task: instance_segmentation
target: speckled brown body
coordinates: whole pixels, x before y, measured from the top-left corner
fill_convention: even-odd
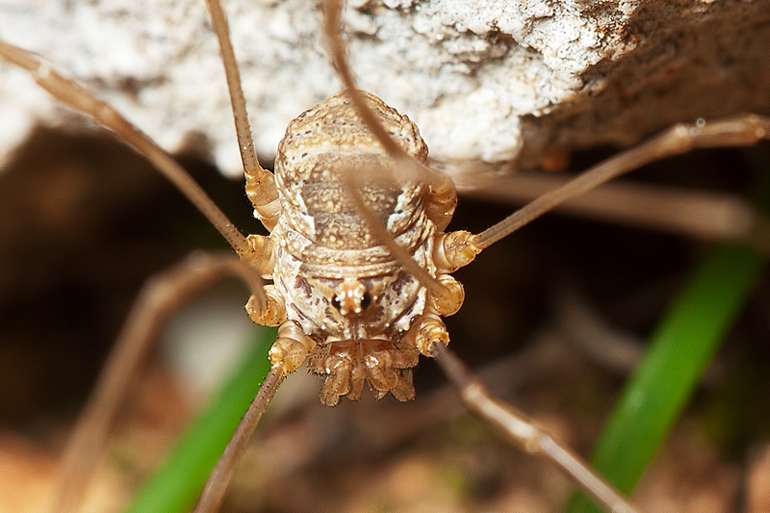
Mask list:
[[[274,278],[286,295],[289,318],[298,321],[309,335],[322,334],[342,338],[369,338],[382,333],[409,306],[415,302],[422,288],[412,277],[403,272],[386,247],[376,239],[349,198],[344,186],[345,173],[369,173],[378,169],[386,173],[391,160],[358,119],[345,94],[337,94],[292,121],[280,145],[275,170],[282,215],[272,237],[278,247]],[[424,185],[414,181],[399,183],[388,175],[368,178],[360,190],[366,204],[402,246],[424,266],[431,267],[430,248],[434,226],[427,220],[423,206]],[[313,288],[333,290],[345,279],[369,280],[368,289],[377,291],[378,306],[365,318],[352,323],[344,316],[336,315],[325,294],[314,294]],[[422,160],[426,160],[427,148],[411,121],[387,106],[374,96],[368,96],[383,118],[401,132],[400,141],[409,152]],[[377,284],[373,280],[384,280],[389,283]]]
[[[274,244],[273,293],[280,295],[285,305],[287,321],[295,323],[316,344],[310,355],[310,370],[328,376],[321,399],[328,404],[335,404],[340,394],[359,397],[365,377],[380,396],[389,391],[402,400],[413,398],[410,368],[416,365],[419,353],[412,337],[406,336],[416,319],[423,315],[429,302],[429,294],[423,285],[403,268],[371,231],[350,198],[346,188],[355,184],[369,210],[384,224],[400,246],[406,249],[415,261],[435,277],[437,269],[433,261],[433,247],[437,230],[424,209],[428,187],[417,180],[399,180],[391,173],[393,161],[360,120],[345,94],[340,92],[292,120],[280,145],[275,170],[281,215],[270,237]],[[367,101],[396,141],[411,155],[424,163],[427,158],[427,148],[413,122],[372,95],[365,93]]]

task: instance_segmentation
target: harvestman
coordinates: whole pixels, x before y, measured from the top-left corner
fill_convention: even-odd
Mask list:
[[[701,147],[751,145],[770,134],[770,120],[752,115],[712,122],[676,126],[650,140],[595,167],[561,187],[545,194],[481,234],[444,231],[454,212],[457,197],[451,180],[427,167],[427,150],[415,125],[374,96],[356,89],[341,40],[340,1],[324,1],[326,34],[332,58],[346,89],[293,120],[280,146],[274,175],[259,165],[254,152],[239,75],[224,13],[218,0],[206,0],[223,57],[246,178],[246,190],[258,218],[272,234],[268,237],[242,235],[185,171],[170,156],[113,109],[27,51],[0,40],[0,57],[28,71],[42,87],[61,101],[97,120],[150,160],[205,215],[235,250],[236,256],[196,254],[147,283],[126,322],[96,390],[76,428],[64,457],[55,511],[74,511],[129,384],[161,321],[187,297],[226,274],[235,274],[245,280],[253,294],[246,308],[255,323],[279,327],[278,338],[270,352],[271,370],[208,482],[195,511],[217,511],[237,461],[271,397],[284,378],[307,360],[312,371],[325,376],[321,399],[324,404],[335,405],[343,394],[357,400],[366,381],[378,398],[390,393],[403,402],[414,397],[410,374],[420,354],[436,358],[468,406],[526,452],[540,454],[555,463],[610,511],[635,511],[634,507],[576,456],[535,423],[509,405],[495,398],[446,347],[450,338],[440,318],[455,313],[463,302],[463,289],[450,273],[470,263],[479,252],[561,203],[648,162]],[[273,285],[263,285],[262,277],[273,279]]]

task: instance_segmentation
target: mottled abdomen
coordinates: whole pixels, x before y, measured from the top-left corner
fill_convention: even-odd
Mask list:
[[[304,349],[309,351],[310,370],[326,376],[321,398],[326,405],[336,404],[342,394],[357,400],[366,380],[380,397],[390,391],[400,401],[414,397],[410,374],[419,357],[412,323],[425,316],[429,296],[424,284],[410,274],[371,230],[351,198],[354,187],[360,194],[367,209],[386,226],[389,233],[419,266],[435,277],[433,249],[436,224],[428,218],[425,205],[433,200],[432,190],[413,177],[400,175],[393,161],[358,116],[344,91],[300,115],[290,123],[279,147],[275,173],[281,208],[280,218],[270,236],[276,246],[273,272],[274,290],[286,306],[287,326],[298,326],[314,345],[311,351],[305,339]],[[400,147],[423,163],[427,161],[427,148],[414,123],[371,94],[362,92],[370,108]],[[291,338],[278,348],[283,356],[297,347]]]
[[[397,180],[392,172],[392,160],[359,118],[344,92],[340,92],[294,119],[287,128],[286,134],[279,147],[275,170],[285,228],[296,233],[293,242],[286,247],[288,251],[309,265],[364,265],[378,263],[393,259],[373,236],[350,199],[343,181],[347,180],[359,189],[367,206],[380,220],[406,249],[413,250],[425,240],[423,201],[424,186],[416,180]],[[427,160],[427,148],[416,127],[408,118],[389,107],[374,95],[363,93],[367,101],[392,137],[411,155],[423,162]]]

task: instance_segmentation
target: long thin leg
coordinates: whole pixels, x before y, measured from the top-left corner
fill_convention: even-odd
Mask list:
[[[679,124],[652,138],[638,146],[609,159],[585,172],[561,187],[546,193],[505,219],[473,237],[473,243],[482,250],[486,248],[567,200],[581,195],[610,180],[646,164],[663,158],[685,153],[695,148],[739,146],[748,146],[770,136],[770,119],[752,114],[709,122],[699,122],[692,124]]]
[[[215,513],[219,509],[228,486],[247,444],[264,412],[276,391],[286,376],[297,369],[307,358],[308,354],[316,347],[316,343],[302,331],[301,327],[293,321],[285,321],[278,329],[277,338],[270,351],[271,368],[255,398],[243,418],[209,478],[194,511],[198,513]]]
[[[637,147],[622,153],[594,167],[568,183],[541,196],[510,216],[470,239],[467,243],[480,250],[484,249],[557,206],[570,199],[580,196],[604,183],[653,161],[690,151],[695,148],[730,146],[748,146],[770,136],[770,118],[753,115],[748,115],[709,122],[677,125]],[[323,4],[325,12],[324,29],[333,61],[357,111],[369,129],[392,156],[402,162],[409,161],[414,168],[437,183],[437,173],[409,158],[387,133],[368,107],[357,89],[346,55],[341,36],[341,0],[325,0]],[[749,242],[766,249],[767,223],[758,218],[755,229],[760,233],[748,233]]]
[[[279,366],[272,366],[253,401],[224,451],[208,480],[193,513],[214,513],[218,511],[233,474],[257,425],[274,394],[286,375]]]
[[[358,90],[350,68],[341,34],[342,30],[341,18],[342,10],[342,0],[324,0],[322,4],[324,12],[324,30],[332,60],[351,100],[358,114],[364,123],[392,158],[397,161],[397,171],[412,179],[419,178],[429,184],[431,191],[431,200],[426,207],[429,216],[442,231],[451,218],[457,202],[454,184],[451,178],[430,168],[408,154],[395,141],[367,105],[363,95]]]
[[[103,126],[114,132],[125,142],[145,157],[201,211],[241,257],[251,256],[252,249],[243,234],[238,230],[198,184],[176,161],[145,134],[126,119],[107,103],[96,98],[88,91],[73,81],[64,77],[39,57],[30,52],[0,40],[0,58],[27,71],[39,85],[54,97],[78,111],[91,117]]]
[[[365,221],[370,230],[381,243],[387,246],[394,258],[435,296],[442,296],[450,293],[445,286],[432,276],[412,258],[408,251],[399,245],[387,228],[366,205],[355,181],[355,171],[345,173],[346,180],[343,184],[359,214]]]
[[[544,428],[510,405],[493,396],[480,380],[443,344],[439,343],[433,345],[433,354],[446,374],[458,390],[466,406],[498,429],[514,444],[529,454],[542,456],[559,467],[609,511],[616,513],[630,513],[638,511],[634,506],[575,454],[552,437]]]
[[[367,105],[362,95],[357,93],[358,89],[352,74],[341,37],[341,20],[342,4],[341,0],[323,0],[322,5],[324,12],[324,29],[332,59],[339,75],[359,116],[373,134],[391,156],[402,161],[418,163],[405,152],[388,133],[372,111]]]
[[[502,429],[507,436],[527,452],[541,454],[562,468],[590,493],[615,512],[632,512],[636,510],[617,492],[568,449],[558,443],[538,425],[517,411],[492,396],[488,391],[446,347],[446,343],[439,343],[431,340],[431,354],[436,358],[459,389],[467,406],[481,415],[490,423]],[[362,95],[358,93],[346,58],[340,35],[341,4],[339,0],[328,0],[324,2],[325,12],[325,30],[333,59],[350,97],[359,115],[390,155],[397,159],[399,164],[411,162],[413,167],[417,166],[387,133],[368,107]],[[411,262],[409,255],[401,255],[403,251],[379,222],[371,216],[352,183],[348,183],[348,190],[359,212],[363,216],[370,228],[406,268]],[[422,269],[412,272],[435,295],[443,295],[448,292],[445,286],[437,287],[433,279],[422,278]],[[474,256],[478,251],[471,237],[471,252]],[[443,243],[446,252],[452,247]],[[423,173],[429,177],[436,172]],[[463,249],[454,253],[466,253]],[[443,267],[452,268],[456,266],[446,265]]]
[[[246,193],[253,204],[258,218],[268,230],[272,230],[276,223],[280,214],[280,209],[277,190],[273,174],[261,167],[256,156],[244,95],[241,84],[240,73],[231,43],[228,23],[223,9],[219,0],[206,0],[206,6],[210,14],[213,27],[219,42],[229,90],[236,129],[239,148],[246,178]]]
[[[644,184],[612,182],[559,205],[555,210],[572,215],[621,224],[663,231],[712,240],[746,240],[753,236],[751,228],[759,222],[760,215],[748,202],[734,195]],[[504,201],[516,204],[526,204],[546,193],[564,185],[572,178],[553,174],[524,172],[503,176],[491,172],[487,173],[482,172],[467,177],[467,191],[461,192],[464,196]],[[458,187],[462,191],[462,184],[465,179],[461,175]]]
[[[698,147],[733,146],[748,146],[770,135],[770,119],[757,116],[751,115],[729,119],[676,126],[643,144],[604,162],[557,188],[550,190],[507,218],[468,240],[467,244],[482,250],[543,214],[568,200],[578,197],[608,181],[652,161],[682,153]],[[411,160],[387,133],[357,91],[341,37],[341,2],[337,0],[327,0],[323,3],[325,10],[325,32],[332,58],[361,118],[390,154],[402,161]],[[727,221],[730,226],[718,225],[715,230],[721,230],[720,236],[745,238],[766,251],[767,223],[740,205],[726,205],[722,201],[720,210],[726,214],[718,221]],[[693,215],[691,223],[680,222],[681,229],[704,230],[701,216]],[[654,209],[644,209],[647,214],[658,211]],[[709,202],[706,211],[714,204]],[[707,227],[708,233],[714,233]]]
[[[228,274],[243,277],[254,293],[261,291],[261,279],[253,272],[244,266],[234,254],[194,253],[178,264],[147,282],[136,301],[127,319],[88,403],[80,417],[64,451],[54,496],[53,512],[64,513],[75,511],[86,486],[105,447],[110,430],[120,406],[152,345],[158,330],[168,316],[192,296]]]

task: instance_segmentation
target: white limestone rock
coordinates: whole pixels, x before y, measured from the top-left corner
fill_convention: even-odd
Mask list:
[[[627,144],[677,121],[720,116],[745,111],[770,113],[770,24],[762,21],[770,9],[770,0],[739,1],[657,0],[535,0],[512,2],[486,0],[350,0],[345,16],[352,60],[361,85],[417,121],[435,159],[442,162],[483,161],[514,161],[520,165],[536,165],[549,151],[611,143]],[[166,148],[177,149],[190,133],[205,133],[221,168],[238,173],[239,163],[223,70],[203,2],[187,0],[102,0],[87,2],[52,2],[48,0],[0,0],[0,37],[38,53],[112,103]],[[315,1],[230,0],[226,3],[260,157],[270,160],[289,119],[341,88],[324,54]],[[8,155],[36,122],[71,126],[73,117],[50,100],[19,71],[0,63],[0,157]]]

